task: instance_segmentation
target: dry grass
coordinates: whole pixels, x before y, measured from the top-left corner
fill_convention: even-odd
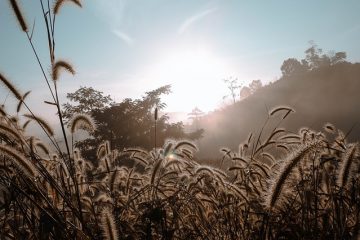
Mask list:
[[[262,127],[257,136],[251,134],[246,142],[240,145],[238,151],[234,152],[226,148],[222,149],[223,157],[213,166],[199,163],[194,156],[197,148],[194,144],[186,141],[169,141],[160,149],[155,149],[149,152],[136,148],[120,151],[111,148],[108,141],[100,145],[97,152],[97,162],[93,163],[83,158],[72,142],[67,143],[64,125],[60,113],[59,118],[64,135],[62,140],[67,144],[66,152],[62,151],[50,126],[27,107],[25,97],[0,73],[0,79],[25,109],[18,108],[18,112],[25,111],[24,117],[11,116],[2,106],[0,113],[0,239],[7,239],[357,239],[360,223],[360,173],[358,143],[347,143],[343,133],[335,131],[335,127],[328,124],[324,127],[332,136],[328,139],[325,134],[305,128],[295,134],[278,127],[274,128],[264,142],[260,141],[267,123]],[[30,119],[39,125],[49,136],[49,148],[34,136],[28,135],[25,128],[29,122],[25,119]],[[91,131],[95,126],[89,116],[77,115],[70,124],[70,131],[73,136],[79,128]],[[60,62],[52,62],[53,70],[50,75],[56,81],[62,68],[74,74],[71,65]],[[279,107],[269,112],[269,119],[280,113],[284,119],[294,111],[287,107]],[[53,36],[54,24],[48,24],[50,55],[54,60]],[[56,84],[52,87],[48,86],[53,97],[53,105],[59,109]],[[10,1],[21,26],[25,30],[15,1]],[[47,9],[46,22],[52,23],[56,15]],[[64,1],[55,1],[54,10],[57,15]],[[131,161],[133,165],[123,165],[124,161]],[[68,1],[79,5],[80,1]],[[47,76],[43,75],[48,85]]]
[[[185,141],[176,142],[168,141],[163,148],[149,152],[139,149],[128,149],[122,152],[111,149],[108,142],[101,145],[98,151],[98,164],[94,164],[82,158],[80,152],[75,148],[71,157],[75,163],[75,172],[72,172],[69,159],[60,157],[49,158],[45,156],[62,155],[50,150],[32,136],[26,136],[26,131],[19,128],[17,134],[1,135],[0,155],[4,160],[1,165],[0,185],[3,193],[0,216],[2,237],[21,238],[32,236],[39,238],[46,236],[52,239],[81,237],[95,239],[186,239],[228,239],[331,238],[351,238],[357,234],[358,228],[360,199],[359,156],[357,143],[349,144],[344,141],[332,144],[322,134],[306,129],[307,135],[295,147],[290,143],[291,152],[282,154],[281,158],[275,157],[281,149],[270,145],[258,144],[262,151],[247,151],[234,152],[224,148],[224,164],[220,168],[198,163],[193,156],[196,146]],[[286,140],[291,142],[295,135],[282,131],[271,139],[286,145]],[[134,166],[126,166],[121,163],[126,159],[133,160]],[[9,122],[10,116],[6,113],[2,120],[4,124]],[[78,194],[82,208],[81,213],[76,200]],[[302,139],[304,130],[296,137]],[[19,137],[31,141],[18,141]],[[250,142],[245,144],[254,145]]]

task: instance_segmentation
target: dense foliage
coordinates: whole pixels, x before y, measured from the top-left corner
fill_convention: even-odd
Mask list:
[[[132,99],[128,98],[119,103],[111,102],[110,98],[102,95],[104,94],[91,88],[82,87],[75,92],[68,94],[68,98],[77,105],[68,103],[64,104],[64,116],[68,117],[75,114],[90,114],[97,124],[97,128],[89,134],[92,136],[84,141],[77,142],[76,145],[88,159],[95,160],[96,147],[104,141],[109,141],[114,148],[123,150],[122,149],[130,147],[140,147],[149,150],[155,147],[155,123],[157,132],[156,137],[156,142],[157,146],[162,146],[166,138],[179,139],[187,139],[194,140],[198,139],[202,136],[203,130],[197,128],[194,132],[186,133],[182,122],[173,123],[169,123],[167,114],[161,114],[155,121],[154,116],[155,109],[162,110],[166,106],[161,100],[161,95],[170,93],[171,89],[171,85],[166,85],[157,89],[148,92],[140,99]]]
[[[92,111],[103,109],[110,106],[114,104],[114,103],[110,96],[104,96],[103,92],[96,90],[91,87],[81,87],[73,93],[67,93],[67,99],[78,104],[74,105],[68,102],[63,105],[63,115],[65,119],[70,119],[74,114],[78,114],[82,113],[91,114]]]

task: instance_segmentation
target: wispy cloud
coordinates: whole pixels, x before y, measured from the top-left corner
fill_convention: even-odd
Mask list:
[[[182,34],[183,33],[192,25],[196,22],[207,16],[211,14],[217,10],[217,8],[211,8],[198,13],[186,19],[181,25],[178,30],[178,34]]]
[[[124,17],[125,11],[125,9],[128,4],[128,0],[95,0],[93,5],[94,9],[95,15],[101,19],[106,23],[113,28],[115,26],[119,26],[122,22]]]
[[[100,19],[106,24],[107,24],[110,31],[116,36],[129,46],[134,44],[134,39],[127,33],[119,29],[129,29],[126,26],[126,22],[124,21],[124,17],[126,13],[125,9],[127,8],[130,0],[95,0],[94,3],[94,11],[96,16]]]
[[[134,39],[127,34],[119,30],[113,30],[112,32],[123,41],[128,45],[133,45],[134,41]]]

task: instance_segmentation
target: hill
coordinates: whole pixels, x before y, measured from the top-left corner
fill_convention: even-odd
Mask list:
[[[200,148],[199,157],[204,158],[216,158],[220,156],[219,149],[223,146],[227,146],[236,151],[238,144],[245,141],[250,132],[254,134],[258,133],[266,120],[269,110],[275,107],[283,105],[293,108],[296,112],[291,115],[280,125],[290,131],[297,132],[301,127],[306,126],[316,130],[321,130],[324,124],[328,122],[334,124],[337,128],[348,132],[354,125],[360,121],[360,110],[359,106],[360,102],[360,63],[354,63],[344,62],[329,66],[325,66],[309,71],[285,76],[277,81],[262,88],[247,98],[223,109],[211,113],[205,116],[201,120],[200,125],[205,131],[204,138],[199,141]],[[360,135],[360,125],[355,125],[348,137],[352,140],[358,140]],[[278,122],[275,120],[269,125],[275,125]]]

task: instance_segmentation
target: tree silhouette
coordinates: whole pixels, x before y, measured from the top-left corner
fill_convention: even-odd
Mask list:
[[[249,87],[245,86],[242,88],[241,87],[240,94],[240,98],[241,100],[246,98],[252,94],[251,91],[251,89]]]
[[[305,51],[306,55],[305,60],[307,61],[309,66],[309,70],[311,70],[325,66],[329,66],[343,62],[345,62],[347,57],[345,52],[338,52],[334,53],[333,51],[328,53],[329,54],[324,54],[322,49],[318,47],[315,43],[311,41],[310,44],[312,45]]]
[[[285,76],[289,76],[305,71],[307,68],[305,64],[304,66],[305,61],[302,63],[295,58],[290,58],[286,60],[285,60],[282,65],[281,67],[282,75]]]
[[[331,51],[327,53],[323,53],[323,50],[316,45],[313,41],[310,41],[310,47],[305,50],[305,58],[300,61],[295,58],[290,58],[284,61],[281,67],[281,69],[283,76],[291,76],[295,74],[302,73],[323,67],[327,66],[331,66],[337,64],[346,62],[346,57],[347,57],[345,52],[337,52]]]
[[[248,85],[250,86],[245,86],[241,88],[240,93],[240,98],[241,100],[244,99],[253,94],[258,90],[263,87],[261,80],[254,80]]]
[[[249,85],[249,87],[251,91],[252,94],[258,90],[263,87],[263,85],[261,81],[262,80],[253,80]]]
[[[130,147],[140,147],[149,150],[154,147],[155,127],[154,109],[157,107],[159,112],[165,108],[166,104],[161,101],[161,96],[171,92],[171,85],[166,85],[155,90],[147,92],[141,99],[137,99],[125,98],[122,102],[95,108],[89,111],[97,124],[97,129],[91,134],[92,138],[89,138],[76,144],[84,154],[90,158],[94,156],[95,147],[104,141],[109,141],[112,147],[121,150]],[[189,133],[184,133],[184,126],[182,122],[172,123],[168,123],[169,117],[165,114],[161,115],[159,114],[156,121],[156,141],[158,146],[163,145],[166,138],[195,140],[202,136],[203,130],[199,130]],[[72,107],[73,110],[84,109],[82,105],[86,102],[82,97],[81,94],[77,94],[78,103],[77,108]],[[105,99],[100,97],[99,99]],[[79,103],[81,99],[81,104]]]
[[[237,102],[236,101],[236,97],[238,96],[238,89],[242,86],[238,84],[238,79],[236,78],[230,77],[227,79],[222,80],[227,84],[227,88],[229,89],[230,93],[231,98],[232,96],[233,103]],[[225,98],[229,96],[229,95],[227,95],[222,98]]]
[[[189,113],[188,114],[188,118],[192,120],[192,124],[195,125],[196,130],[200,129],[199,128],[199,121],[200,117],[204,115],[204,112],[202,111],[197,107],[196,107]]]
[[[72,105],[72,104],[68,102],[62,105],[64,110],[63,111],[63,115],[64,119],[68,120],[76,113],[90,113],[97,109],[102,109],[114,103],[110,96],[111,95],[103,96],[103,92],[96,90],[91,87],[81,87],[73,93],[67,93],[67,98],[72,102],[77,103],[76,105]]]

